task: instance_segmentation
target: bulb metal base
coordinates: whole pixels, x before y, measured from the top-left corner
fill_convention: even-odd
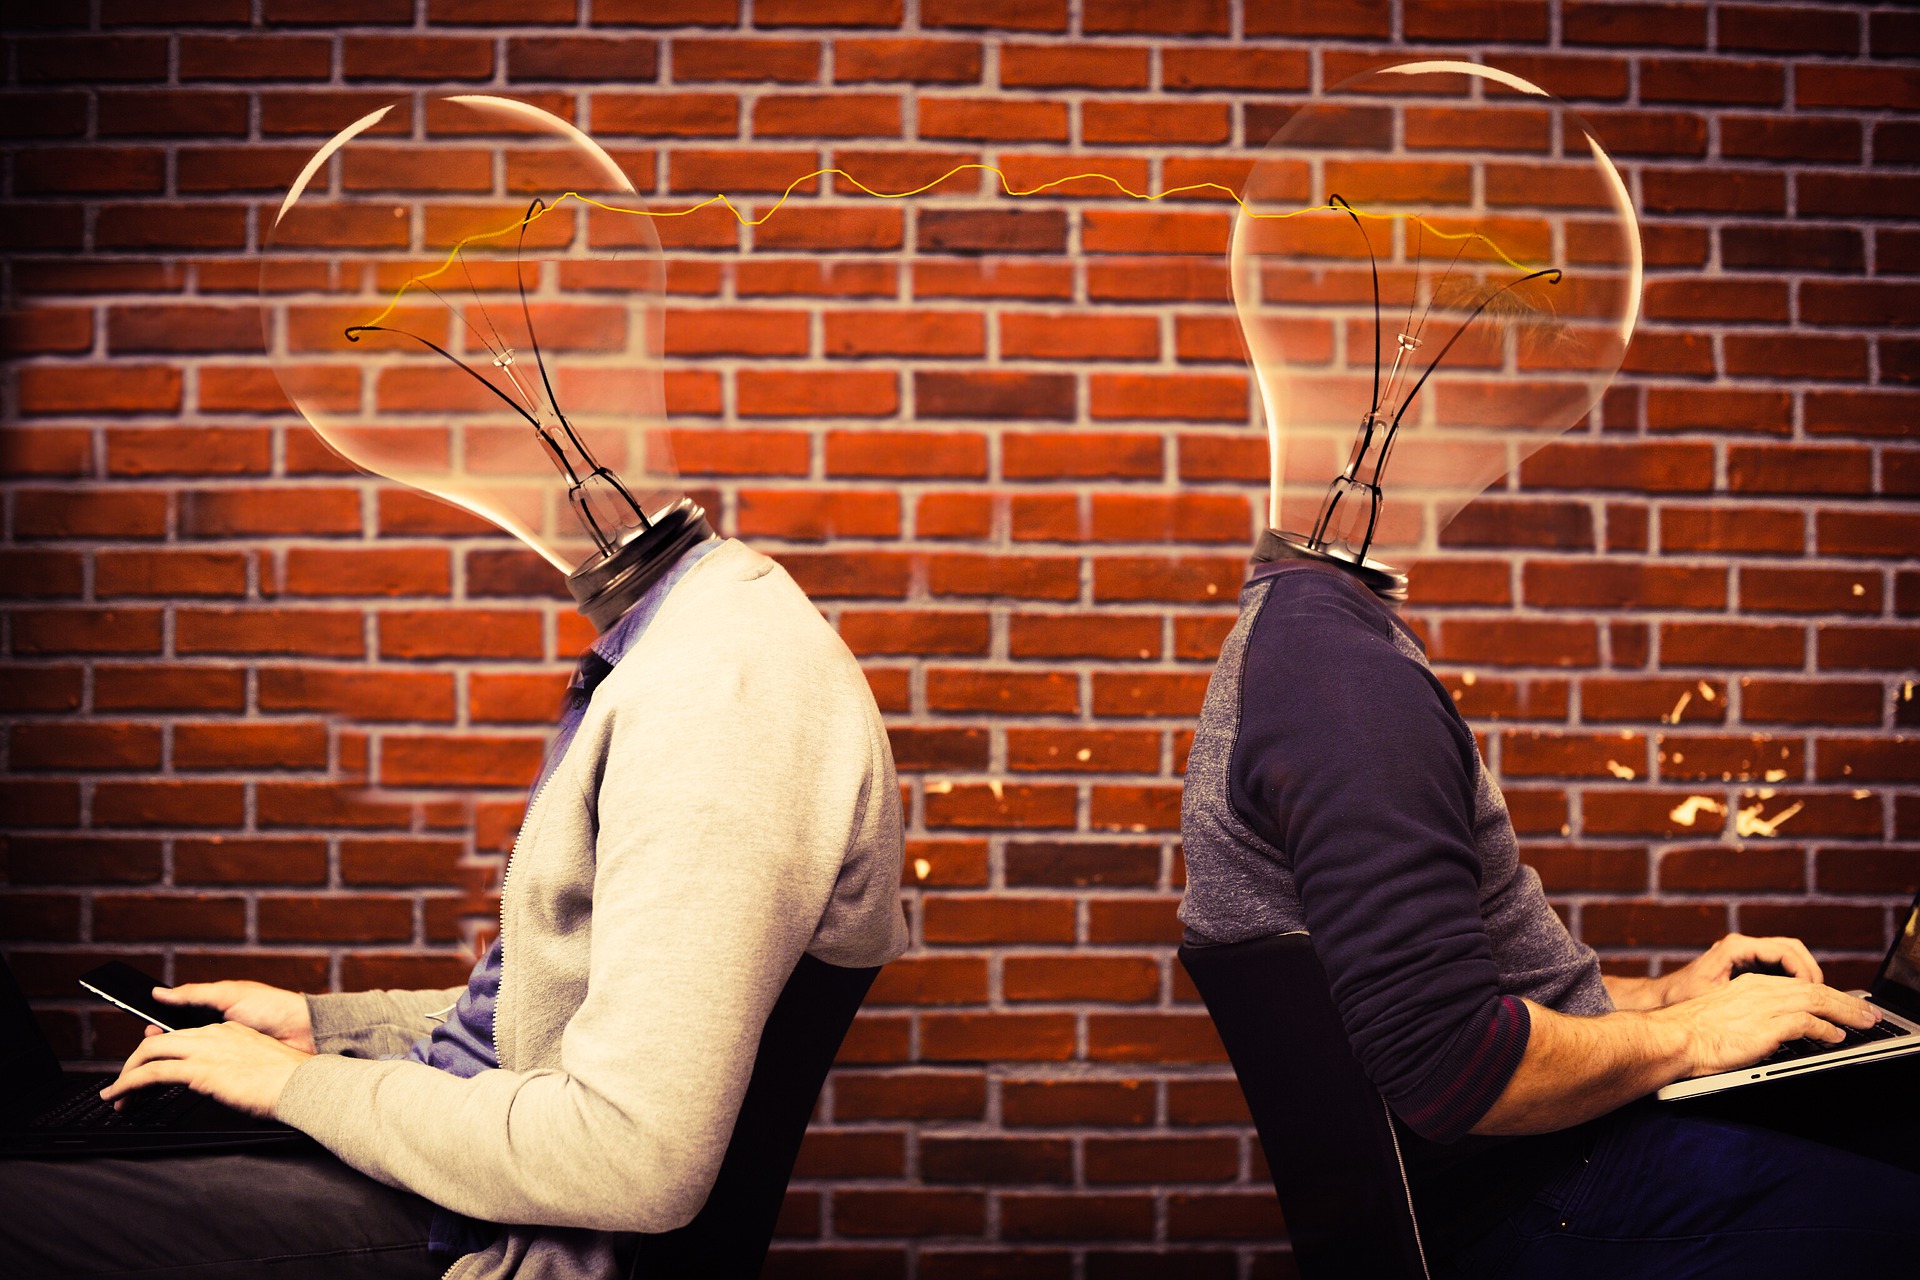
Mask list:
[[[683,551],[714,534],[702,507],[689,498],[684,498],[654,518],[648,527],[636,530],[611,550],[592,557],[567,576],[567,584],[580,612],[602,633],[615,623],[678,559]]]
[[[1310,560],[1330,565],[1350,574],[1381,599],[1394,603],[1404,602],[1407,594],[1407,575],[1392,566],[1370,558],[1357,562],[1342,557],[1328,550],[1311,548],[1305,535],[1268,529],[1263,532],[1257,543],[1252,559],[1256,564],[1291,558]]]

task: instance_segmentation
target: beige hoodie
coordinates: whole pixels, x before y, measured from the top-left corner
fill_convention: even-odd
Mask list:
[[[654,622],[597,689],[574,741],[530,807],[505,874],[501,928],[503,967],[494,1034],[501,1067],[466,1080],[416,1062],[367,1059],[404,1050],[461,991],[377,992],[310,998],[320,1055],[298,1067],[276,1106],[276,1117],[309,1133],[357,1170],[479,1220],[510,1225],[487,1251],[460,1259],[448,1277],[612,1277],[616,1232],[666,1232],[691,1220],[703,1204],[728,1143],[764,1021],[801,953],[849,968],[883,964],[904,950],[907,935],[898,897],[902,842],[899,796],[885,731],[858,663],[787,574],[772,561],[731,540],[706,556],[670,592]]]

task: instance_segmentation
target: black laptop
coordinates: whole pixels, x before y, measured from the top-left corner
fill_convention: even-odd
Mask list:
[[[64,1072],[4,960],[0,958],[0,1157],[89,1156],[288,1147],[312,1142],[304,1133],[273,1121],[253,1118],[179,1086],[142,1090],[119,1112],[97,1094],[114,1076]]]

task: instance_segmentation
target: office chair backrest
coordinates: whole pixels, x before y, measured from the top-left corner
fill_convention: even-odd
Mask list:
[[[1291,933],[1226,946],[1180,946],[1178,955],[1204,1000],[1230,1058],[1256,1125],[1302,1276],[1421,1280],[1428,1275],[1397,1138],[1387,1108],[1355,1060],[1323,971],[1306,933]]]
[[[691,1223],[670,1232],[641,1236],[631,1274],[635,1278],[696,1276],[716,1280],[752,1280],[762,1269],[801,1142],[826,1077],[851,1022],[879,970],[841,968],[803,954],[765,1023],[747,1090],[718,1175],[704,1207]]]

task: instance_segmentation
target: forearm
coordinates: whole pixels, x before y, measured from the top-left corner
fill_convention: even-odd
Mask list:
[[[1666,978],[1643,978],[1609,974],[1601,976],[1607,992],[1617,1010],[1650,1010],[1664,1007],[1669,1003]]]
[[[1519,1135],[1550,1132],[1575,1125],[1611,1111],[1688,1074],[1687,1036],[1679,1024],[1655,1012],[1624,1010],[1596,1017],[1570,1017],[1527,1001],[1531,1024],[1528,1046],[1507,1086],[1472,1131],[1477,1134]]]
[[[388,990],[334,994],[310,995],[306,997],[314,1042],[320,1052],[362,1057],[377,1057],[403,1052],[413,1041],[433,1027],[428,1016],[457,1001],[464,987],[416,991]]]

